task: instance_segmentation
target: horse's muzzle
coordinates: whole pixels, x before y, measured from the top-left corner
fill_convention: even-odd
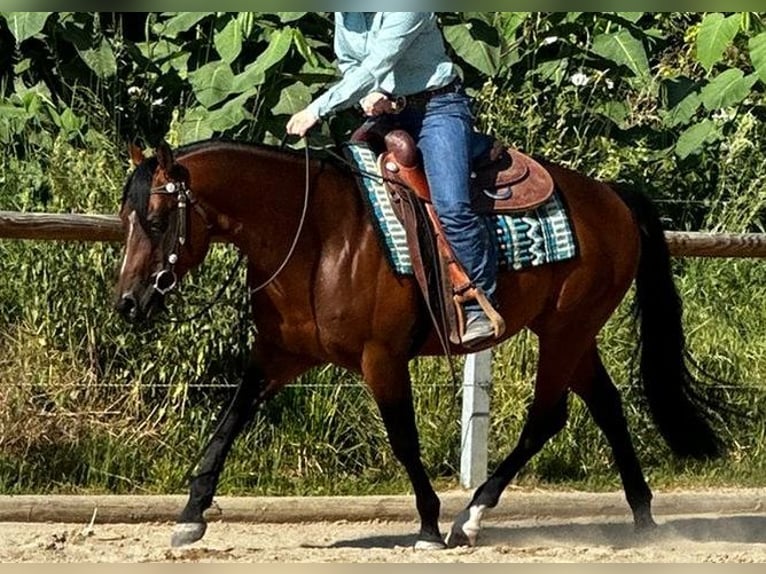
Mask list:
[[[142,292],[128,291],[122,294],[115,305],[116,311],[129,323],[136,324],[150,319],[157,314],[165,310],[164,301],[164,297],[160,292],[153,288],[148,288]]]
[[[123,318],[129,322],[134,322],[138,320],[138,306],[135,296],[130,292],[126,292],[121,295],[115,305],[115,309]]]

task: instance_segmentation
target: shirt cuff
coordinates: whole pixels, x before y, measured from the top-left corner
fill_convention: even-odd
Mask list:
[[[318,99],[311,102],[306,108],[308,110],[314,114],[317,118],[322,119],[327,115],[329,111],[322,105],[321,99]]]

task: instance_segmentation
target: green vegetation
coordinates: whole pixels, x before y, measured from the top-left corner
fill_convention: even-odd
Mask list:
[[[464,66],[467,83],[477,96],[481,126],[523,149],[601,178],[645,184],[663,212],[668,228],[735,232],[762,231],[766,170],[766,129],[763,124],[766,38],[760,13],[443,13],[446,38]],[[281,138],[285,119],[333,77],[327,13],[72,13],[0,13],[0,60],[0,210],[115,213],[128,168],[124,142],[132,138],[152,144],[164,136],[177,144],[216,135],[271,142]],[[199,319],[132,331],[111,312],[113,281],[121,259],[120,245],[0,240],[0,492],[180,492],[243,368],[251,335],[244,313],[241,275],[220,303]],[[610,321],[601,338],[606,363],[622,391],[629,424],[652,487],[766,484],[765,320],[766,272],[760,260],[676,259],[674,272],[684,301],[689,347],[698,364],[728,383],[718,389],[725,400],[743,407],[749,415],[729,430],[730,454],[723,462],[691,463],[673,460],[652,425],[629,376],[634,342],[627,304]],[[357,376],[326,366],[303,377],[266,406],[231,454],[218,492],[263,494],[407,492],[410,484],[392,455],[371,398]],[[424,460],[439,487],[455,485],[460,451],[460,394],[443,359],[418,359],[411,364]],[[572,399],[569,425],[519,476],[520,484],[614,489],[619,485],[606,443],[577,399]],[[497,464],[518,439],[531,391],[536,358],[535,338],[525,332],[495,351],[489,464]],[[171,308],[171,317],[181,321],[209,301],[237,258],[228,248],[217,246]],[[352,110],[333,118],[313,140],[319,146],[343,138],[357,117]]]

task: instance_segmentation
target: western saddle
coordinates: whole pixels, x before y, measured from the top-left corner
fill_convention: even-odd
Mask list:
[[[495,330],[495,339],[490,339],[469,350],[474,351],[493,345],[506,329],[503,318],[493,307],[483,292],[470,279],[444,237],[441,225],[431,202],[429,189],[419,153],[413,138],[404,130],[396,129],[382,133],[368,127],[356,131],[350,141],[367,143],[378,156],[378,165],[391,199],[393,209],[405,229],[414,272],[435,326],[454,345],[459,346],[465,325],[463,303],[475,299],[490,319]],[[485,215],[518,212],[531,209],[545,202],[553,194],[554,186],[551,176],[541,164],[517,150],[496,141],[489,150],[473,161],[471,181],[471,202],[475,211]]]

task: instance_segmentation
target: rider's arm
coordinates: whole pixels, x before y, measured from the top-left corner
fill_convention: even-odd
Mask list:
[[[379,89],[381,82],[390,73],[405,51],[415,40],[430,19],[434,17],[432,13],[424,12],[387,12],[382,15],[381,25],[374,37],[369,37],[370,45],[364,51],[365,55],[360,61],[345,54],[346,47],[351,48],[355,37],[342,26],[336,28],[335,46],[340,67],[343,73],[342,79],[309,105],[308,109],[321,119],[331,112],[343,109],[353,105],[370,92]]]

